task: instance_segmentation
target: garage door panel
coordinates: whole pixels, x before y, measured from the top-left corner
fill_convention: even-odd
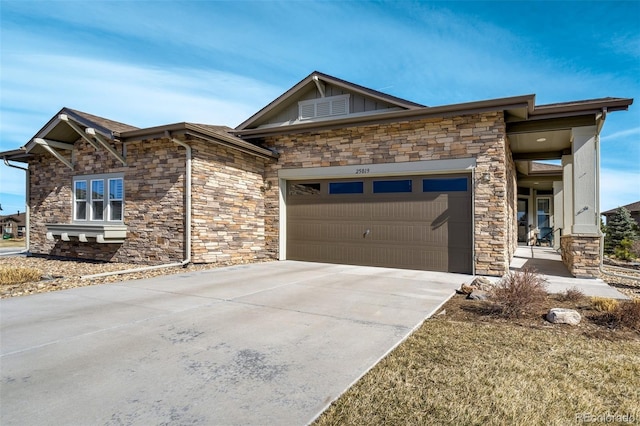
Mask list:
[[[287,209],[287,258],[297,260],[393,267],[470,273],[472,269],[472,249],[471,192],[461,190],[460,186],[450,191],[436,191],[432,184],[427,192],[423,192],[423,176],[403,178],[413,180],[412,192],[394,193],[372,193],[376,178],[362,179],[361,193],[333,195],[328,192],[329,183],[341,180],[321,181],[301,185],[297,188],[313,187],[312,195],[299,189],[288,190]],[[460,180],[460,175],[451,175],[454,179]],[[389,177],[383,188],[388,189]],[[469,178],[462,175],[463,180]]]

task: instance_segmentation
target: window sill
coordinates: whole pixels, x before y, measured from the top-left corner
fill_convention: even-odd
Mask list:
[[[64,241],[71,241],[71,238],[76,238],[81,242],[89,242],[89,239],[95,239],[95,242],[104,244],[115,243],[124,243],[127,232],[127,226],[123,224],[111,225],[86,223],[88,224],[46,224],[47,233],[46,235],[48,240],[53,241],[58,237]]]

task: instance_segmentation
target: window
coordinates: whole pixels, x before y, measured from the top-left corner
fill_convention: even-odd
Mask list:
[[[537,198],[537,224],[538,228],[551,228],[550,213],[550,206],[551,202],[550,198]]]
[[[361,181],[355,181],[351,182],[335,182],[329,183],[329,194],[362,194],[364,191],[364,183]]]
[[[412,180],[409,179],[405,180],[395,180],[373,181],[373,193],[408,193],[412,192]]]
[[[109,220],[114,221],[123,221],[123,178],[115,178],[113,179],[109,179]]]
[[[89,176],[75,177],[73,181],[74,212],[73,217],[74,221],[111,222],[122,222],[123,218],[124,198],[123,181],[123,177],[119,175],[99,175],[95,176]],[[105,188],[109,190],[107,194]]]
[[[87,182],[84,180],[80,181],[74,181],[74,210],[75,208],[74,219],[77,220],[86,220],[87,206]]]
[[[288,182],[289,187],[288,194],[292,196],[297,195],[303,196],[314,195],[320,195],[321,187],[321,183],[308,183]]]
[[[423,179],[423,192],[466,192],[468,189],[468,182],[466,177],[462,177],[458,178],[437,178]]]

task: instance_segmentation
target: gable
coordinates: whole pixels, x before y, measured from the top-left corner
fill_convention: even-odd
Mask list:
[[[349,117],[353,117],[413,109],[424,108],[421,105],[335,78],[315,71],[288,91],[237,127],[238,130],[277,127],[317,121],[323,121]]]

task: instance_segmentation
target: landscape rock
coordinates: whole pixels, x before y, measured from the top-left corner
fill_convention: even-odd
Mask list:
[[[467,299],[474,300],[486,300],[489,298],[489,294],[487,291],[481,290],[474,290],[472,293],[467,296]]]
[[[580,313],[575,310],[571,309],[561,308],[553,308],[549,310],[546,316],[546,320],[554,324],[562,324],[577,325],[581,322],[581,317]]]
[[[479,276],[474,279],[470,285],[470,286],[483,291],[487,291],[487,292],[493,289],[494,285],[489,279],[485,277]]]
[[[469,295],[470,294],[473,292],[474,288],[468,285],[463,283],[457,293]]]

